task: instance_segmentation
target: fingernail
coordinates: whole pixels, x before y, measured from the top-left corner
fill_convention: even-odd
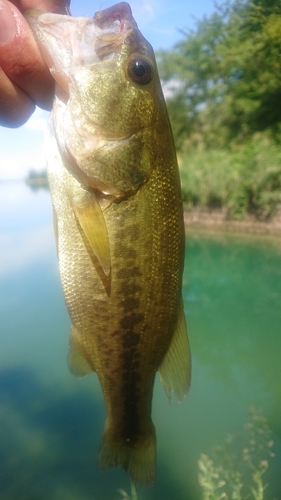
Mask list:
[[[17,26],[14,13],[7,2],[4,0],[0,0],[0,43],[4,44],[11,42],[14,38],[16,34],[17,30]]]

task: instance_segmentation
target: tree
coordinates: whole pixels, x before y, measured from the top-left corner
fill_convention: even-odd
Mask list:
[[[166,82],[174,83],[174,92],[167,100],[171,115],[171,120],[178,147],[184,148],[185,142],[199,143],[203,141],[207,147],[225,146],[231,141],[241,141],[257,132],[269,129],[277,138],[280,133],[281,111],[281,0],[234,0],[217,7],[213,15],[198,22],[195,30],[190,32],[182,31],[183,39],[169,52],[161,51],[158,56],[161,77]]]

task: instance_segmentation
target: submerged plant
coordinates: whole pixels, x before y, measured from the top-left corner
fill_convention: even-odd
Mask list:
[[[131,492],[129,495],[125,490],[121,489],[118,490],[119,492],[122,496],[122,500],[138,500],[138,498],[136,488],[133,482],[131,482]]]
[[[198,480],[203,492],[203,500],[264,500],[264,493],[267,487],[264,477],[269,465],[268,460],[275,455],[272,451],[273,442],[272,437],[272,432],[269,427],[267,419],[263,416],[254,408],[249,409],[249,420],[245,425],[242,431],[234,435],[229,435],[222,445],[217,446],[214,451],[214,459],[202,453],[198,462],[199,468],[199,475]]]

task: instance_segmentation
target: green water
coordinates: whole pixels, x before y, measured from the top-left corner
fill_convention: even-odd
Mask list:
[[[69,374],[66,365],[69,323],[60,286],[52,228],[50,194],[42,190],[34,192],[22,184],[2,184],[0,188],[0,425],[0,500],[120,500],[119,487],[129,492],[130,486],[126,474],[121,470],[97,471],[97,455],[105,415],[102,395],[95,375],[78,381]],[[140,500],[202,500],[204,495],[198,483],[198,460],[201,453],[210,454],[214,446],[223,442],[227,435],[238,432],[246,421],[249,407],[256,406],[267,419],[272,432],[274,456],[263,479],[269,484],[264,499],[281,499],[281,362],[281,240],[258,237],[225,235],[188,232],[183,294],[193,357],[193,380],[189,398],[180,406],[174,399],[169,406],[158,379],[156,383],[153,406],[153,418],[157,429],[158,451],[158,475],[155,487],[142,490],[138,493]]]

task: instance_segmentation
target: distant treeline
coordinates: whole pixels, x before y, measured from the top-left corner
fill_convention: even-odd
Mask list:
[[[270,217],[281,202],[281,0],[235,0],[218,5],[214,14],[197,22],[195,31],[181,31],[182,38],[171,51],[158,52],[158,63],[162,80],[166,89],[170,89],[167,103],[182,170],[184,200],[191,206],[227,206],[231,217],[242,217],[251,210],[259,217]]]
[[[42,169],[44,170],[38,171],[34,169],[30,169],[29,174],[28,172],[27,180],[32,181],[43,180],[47,180],[47,172],[46,168]]]
[[[49,187],[47,175],[47,171],[48,170],[44,169],[41,171],[37,171],[33,169],[30,169],[30,170],[27,177],[26,177],[25,181],[33,190],[44,189],[49,189]]]

